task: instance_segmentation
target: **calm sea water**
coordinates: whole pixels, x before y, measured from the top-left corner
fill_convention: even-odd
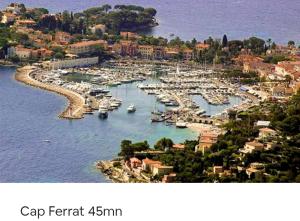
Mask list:
[[[108,120],[100,121],[96,115],[88,116],[84,120],[75,121],[61,120],[57,118],[58,113],[65,107],[66,103],[65,99],[57,95],[23,85],[14,81],[13,76],[15,68],[0,68],[0,182],[104,182],[102,175],[95,171],[93,165],[96,160],[103,159],[110,159],[118,154],[120,141],[126,138],[138,141],[147,139],[152,144],[163,136],[171,137],[178,142],[188,138],[196,138],[196,134],[188,130],[180,130],[160,124],[151,124],[149,116],[154,104],[155,99],[138,90],[135,85],[125,85],[115,90],[111,93],[123,99],[124,103],[120,110],[111,113]],[[138,111],[131,115],[127,114],[126,109],[130,103],[136,104]],[[51,143],[42,142],[49,139]]]
[[[154,7],[158,10],[158,18],[160,26],[152,30],[153,34],[169,37],[171,33],[186,39],[191,39],[195,37],[200,40],[206,39],[209,35],[220,39],[225,32],[230,39],[242,39],[254,35],[266,39],[270,38],[279,43],[286,43],[290,40],[294,40],[300,44],[300,21],[299,17],[300,11],[300,0],[201,0],[127,0],[90,0],[86,1],[78,0],[21,0],[16,2],[22,2],[29,6],[45,7],[49,9],[53,12],[61,11],[65,9],[72,11],[79,11],[83,9],[108,3],[112,5],[119,4],[135,4]],[[4,7],[13,0],[0,0],[0,7]]]

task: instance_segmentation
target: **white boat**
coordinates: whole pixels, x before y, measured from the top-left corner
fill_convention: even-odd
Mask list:
[[[176,122],[176,127],[179,128],[186,128],[187,127],[187,123],[181,120],[180,120]]]
[[[108,117],[108,109],[106,105],[100,105],[99,107],[98,114],[99,118],[100,118],[104,119]]]
[[[133,104],[131,105],[127,108],[128,113],[134,113],[136,110],[136,108]]]
[[[206,111],[204,109],[200,109],[196,111],[195,114],[198,115],[204,114]]]
[[[110,105],[112,108],[117,109],[120,105],[120,104],[116,102],[112,102]]]

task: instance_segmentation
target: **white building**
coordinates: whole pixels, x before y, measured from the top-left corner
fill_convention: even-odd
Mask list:
[[[43,63],[43,67],[54,70],[56,69],[71,68],[76,67],[80,67],[92,65],[98,64],[99,60],[99,58],[97,57],[90,57],[88,58],[70,59],[66,60],[52,61],[48,61]]]

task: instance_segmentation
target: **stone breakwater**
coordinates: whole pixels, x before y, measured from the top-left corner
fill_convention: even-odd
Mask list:
[[[59,118],[66,119],[82,119],[84,116],[85,111],[86,111],[84,106],[85,102],[84,98],[79,94],[70,90],[57,86],[44,83],[41,82],[34,79],[31,75],[35,73],[36,69],[30,66],[26,66],[21,68],[17,69],[15,76],[16,80],[30,86],[56,93],[65,97],[68,99],[68,105],[63,112],[59,114]]]

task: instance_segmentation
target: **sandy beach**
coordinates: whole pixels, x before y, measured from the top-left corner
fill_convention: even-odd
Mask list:
[[[194,131],[200,134],[202,133],[209,132],[213,131],[216,132],[220,133],[222,131],[218,128],[214,127],[215,126],[199,123],[189,123],[187,124],[187,128],[189,128],[189,129]]]
[[[28,85],[49,91],[54,92],[63,96],[67,98],[68,100],[68,105],[63,112],[59,114],[59,118],[66,119],[80,119],[84,117],[85,110],[84,106],[85,102],[84,98],[79,94],[61,87],[47,84],[45,83],[40,82],[32,78],[31,75],[35,70],[35,68],[31,66],[27,66],[17,69],[15,76],[16,80],[25,84]]]

